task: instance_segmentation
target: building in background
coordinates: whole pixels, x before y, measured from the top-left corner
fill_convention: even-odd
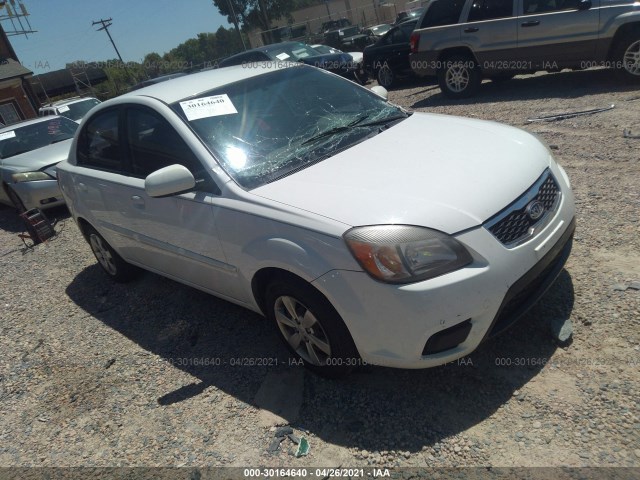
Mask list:
[[[67,96],[71,94],[82,96],[88,95],[95,96],[94,86],[109,79],[103,69],[91,63],[85,63],[72,68],[67,68],[42,74],[36,75],[31,79],[31,85],[41,102],[48,103],[52,97]]]
[[[21,65],[14,50],[4,30],[0,24],[0,122],[6,125],[18,122],[22,120],[37,117],[37,113],[40,103],[31,86],[30,81],[34,73]]]

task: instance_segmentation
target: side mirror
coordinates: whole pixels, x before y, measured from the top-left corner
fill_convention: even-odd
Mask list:
[[[371,91],[376,94],[382,98],[386,101],[388,100],[388,92],[384,87],[380,86],[373,86],[372,88],[371,86]]]
[[[587,10],[591,8],[592,7],[592,3],[591,0],[581,0],[578,4],[577,8],[579,9],[577,10]]]
[[[182,165],[174,164],[155,171],[148,175],[145,179],[145,191],[151,197],[161,197],[185,192],[193,189],[196,183],[194,177],[190,171]]]

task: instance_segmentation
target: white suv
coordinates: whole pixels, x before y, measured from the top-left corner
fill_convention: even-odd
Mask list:
[[[40,117],[57,115],[66,117],[80,124],[85,115],[95,106],[101,103],[98,99],[91,97],[86,97],[84,98],[77,98],[62,100],[51,104],[45,105],[40,108],[38,113]]]
[[[522,130],[492,122],[423,113],[409,113],[359,85],[311,66],[277,63],[222,68],[164,82],[115,98],[94,109],[80,127],[67,161],[58,165],[58,178],[69,209],[104,270],[116,281],[128,280],[139,266],[264,314],[274,322],[290,350],[314,370],[327,375],[341,375],[362,362],[401,368],[422,368],[443,364],[469,354],[485,339],[503,330],[545,292],[563,267],[571,249],[575,209],[568,177],[539,139]]]

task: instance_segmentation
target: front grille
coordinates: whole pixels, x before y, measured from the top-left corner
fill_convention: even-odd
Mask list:
[[[547,169],[539,179],[520,197],[508,207],[486,222],[485,226],[501,243],[510,248],[521,244],[543,228],[553,216],[560,203],[561,192],[551,172]],[[538,210],[532,213],[532,207]]]

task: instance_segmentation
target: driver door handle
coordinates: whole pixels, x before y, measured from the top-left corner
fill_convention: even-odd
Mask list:
[[[477,27],[467,27],[469,28],[465,28],[464,31],[466,33],[473,33],[478,31],[480,29]]]
[[[540,24],[540,21],[535,21],[531,20],[533,21],[528,21],[521,24],[523,28],[524,27],[529,27],[536,26]]]

